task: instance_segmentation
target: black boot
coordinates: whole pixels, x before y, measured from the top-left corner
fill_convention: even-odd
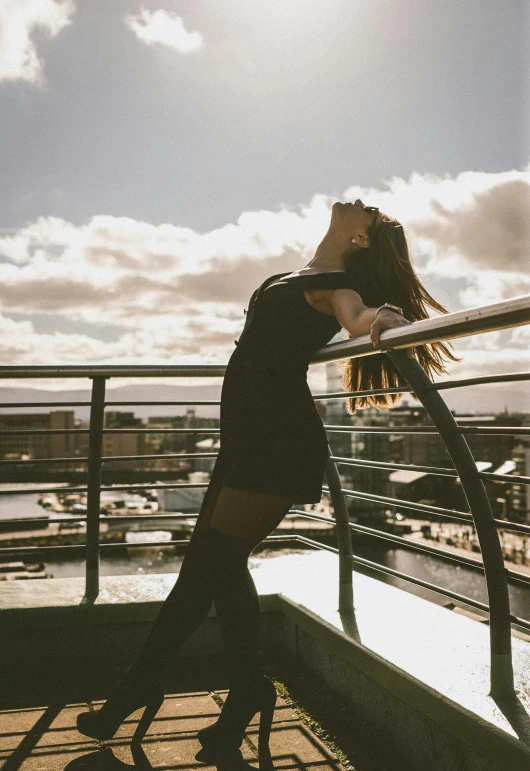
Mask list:
[[[144,706],[144,713],[134,736],[134,741],[141,741],[164,699],[163,688],[159,678],[174,658],[176,652],[192,633],[198,629],[208,614],[213,598],[211,583],[206,571],[204,549],[194,533],[186,552],[176,583],[160,609],[149,633],[140,651],[101,709],[96,712],[81,713],[77,719],[78,730],[85,735],[102,740],[110,739],[127,716]]]
[[[268,743],[276,700],[275,685],[263,674],[259,646],[259,597],[253,580],[248,568],[248,557],[255,545],[254,541],[221,532],[210,526],[202,530],[201,537],[205,551],[208,555],[208,572],[211,578],[218,621],[228,657],[230,673],[230,690],[217,723],[198,731],[198,738],[203,748],[195,758],[200,761],[212,763],[224,756],[238,752],[248,725],[256,713],[260,712],[259,746],[260,768],[269,768],[271,764]]]
[[[125,678],[118,685],[100,710],[95,712],[91,711],[79,714],[77,718],[77,728],[84,735],[101,740],[107,740],[113,737],[120,726],[128,716],[142,707],[145,707],[142,717],[134,734],[132,742],[141,742],[145,734],[164,700],[164,692],[161,681],[154,679],[134,680]]]
[[[217,722],[199,731],[197,735],[203,749],[197,754],[196,759],[206,763],[214,763],[216,759],[238,750],[243,740],[246,728],[256,713],[260,712],[258,749],[259,755],[259,769],[266,769],[272,767],[269,745],[269,739],[277,695],[274,685],[270,679],[263,675],[253,682],[242,683],[231,688],[225,702],[220,716]]]

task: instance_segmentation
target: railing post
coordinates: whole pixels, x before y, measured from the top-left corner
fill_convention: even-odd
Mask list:
[[[354,607],[352,570],[353,572],[353,555],[351,529],[349,525],[349,516],[345,497],[342,491],[340,476],[335,461],[331,459],[332,452],[328,445],[329,455],[325,472],[335,519],[339,557],[339,604],[338,609],[340,613],[353,613]]]
[[[515,696],[512,656],[510,609],[507,576],[497,529],[488,497],[471,451],[452,414],[438,391],[430,389],[431,381],[417,360],[408,358],[404,350],[391,350],[385,352],[403,376],[427,411],[439,433],[458,473],[475,525],[482,553],[490,610],[490,695],[494,698],[509,698]]]
[[[100,528],[100,498],[103,430],[104,422],[105,386],[106,377],[96,375],[92,380],[92,388],[89,431],[89,444],[87,478],[87,514],[85,599],[90,600],[95,599],[99,593],[99,550]]]

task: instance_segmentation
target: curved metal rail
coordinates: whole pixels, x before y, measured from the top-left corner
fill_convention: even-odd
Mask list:
[[[468,445],[452,414],[439,393],[428,388],[432,383],[416,358],[409,359],[404,351],[388,351],[387,355],[408,383],[429,414],[439,433],[459,475],[475,525],[481,549],[490,607],[490,642],[491,646],[490,693],[495,699],[513,696],[515,692],[512,659],[510,609],[508,586],[502,551],[494,518],[485,488]]]

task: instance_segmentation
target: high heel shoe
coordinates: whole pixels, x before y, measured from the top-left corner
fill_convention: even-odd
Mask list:
[[[159,680],[150,680],[137,684],[117,688],[101,709],[96,712],[85,712],[77,715],[77,728],[84,735],[101,740],[107,740],[113,737],[119,727],[129,715],[144,706],[144,711],[132,739],[132,743],[140,743],[164,700],[164,692],[162,684]]]
[[[230,690],[218,720],[213,724],[198,731],[197,737],[203,748],[196,756],[196,759],[206,763],[212,763],[220,755],[238,750],[243,740],[246,728],[256,713],[260,712],[258,747],[259,769],[266,769],[273,768],[269,745],[269,739],[277,696],[275,686],[269,678],[264,676],[257,683],[255,687],[235,688]]]

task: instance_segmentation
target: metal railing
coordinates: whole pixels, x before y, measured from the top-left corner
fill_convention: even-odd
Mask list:
[[[484,486],[485,479],[506,483],[530,484],[530,477],[479,472],[465,439],[465,434],[530,435],[530,428],[467,426],[458,425],[439,392],[444,389],[491,383],[500,383],[530,380],[530,373],[515,373],[433,383],[415,359],[409,360],[402,348],[518,326],[530,322],[530,294],[502,302],[421,321],[409,326],[383,332],[379,348],[374,348],[368,336],[331,344],[317,352],[311,363],[322,363],[383,352],[388,355],[410,387],[313,395],[315,400],[331,400],[374,394],[414,392],[432,421],[433,426],[397,427],[325,425],[327,432],[404,433],[439,434],[454,464],[454,469],[383,462],[333,456],[331,448],[326,470],[327,490],[330,494],[334,518],[291,508],[292,514],[336,525],[338,549],[299,535],[275,535],[265,539],[276,542],[295,541],[339,554],[339,612],[352,615],[354,598],[352,570],[356,564],[402,579],[473,607],[489,614],[491,653],[491,695],[497,698],[514,696],[511,645],[511,623],[530,630],[530,621],[510,614],[507,578],[530,587],[530,577],[505,568],[498,532],[499,527],[525,534],[530,533],[530,525],[495,519]],[[123,543],[100,543],[100,494],[102,490],[206,488],[207,483],[144,484],[101,486],[102,463],[113,461],[179,458],[214,458],[217,454],[204,452],[166,455],[102,456],[103,437],[106,432],[219,434],[219,428],[106,428],[103,423],[105,406],[184,405],[219,405],[219,400],[141,401],[105,401],[105,382],[112,377],[223,377],[225,365],[123,366],[66,366],[0,367],[0,379],[41,378],[89,378],[93,381],[91,401],[13,403],[0,404],[0,408],[62,406],[90,406],[89,447],[88,458],[59,458],[52,462],[87,464],[87,486],[67,488],[68,492],[87,492],[87,515],[68,518],[68,522],[87,521],[86,544],[73,545],[0,548],[0,555],[85,551],[86,557],[86,599],[93,600],[99,592],[99,562],[101,549],[121,548]],[[483,560],[473,559],[349,521],[347,498],[400,506],[404,508],[475,524]],[[436,585],[352,554],[352,532],[358,532],[485,572],[489,605]],[[393,470],[404,469],[460,478],[470,510],[465,512],[344,488],[337,467],[341,464]],[[106,516],[105,520],[174,520],[177,515],[138,515]],[[24,490],[4,488],[1,494],[65,491],[64,487],[36,487]],[[187,539],[156,542],[127,543],[128,547],[185,544]],[[25,432],[56,434],[80,433],[80,429],[30,429]],[[24,429],[0,431],[0,435],[23,434]],[[0,459],[0,468],[21,461]],[[46,459],[29,459],[24,464],[50,462]],[[61,519],[47,519],[49,523],[65,521]]]

